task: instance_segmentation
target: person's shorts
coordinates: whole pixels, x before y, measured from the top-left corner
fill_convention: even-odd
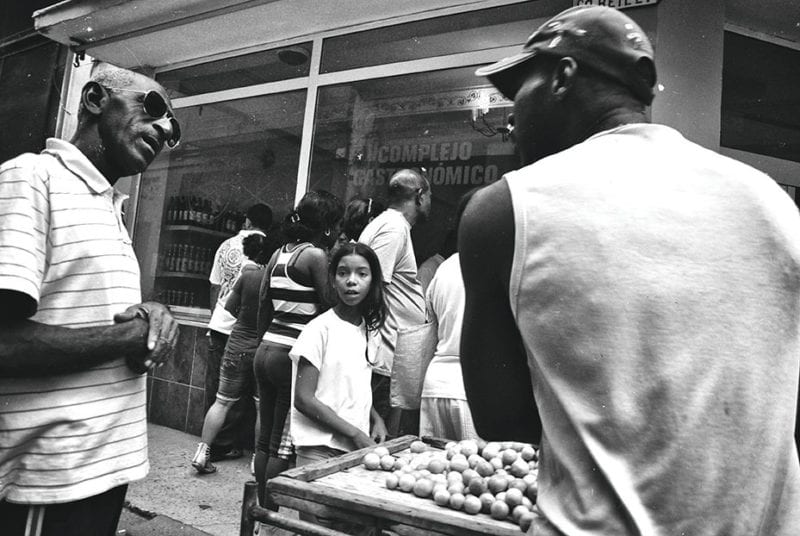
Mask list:
[[[419,436],[428,436],[457,441],[467,439],[479,439],[472,417],[468,402],[464,400],[449,398],[436,398],[422,397],[421,402],[419,432]]]
[[[244,393],[252,393],[254,384],[253,365],[253,359],[256,352],[249,352],[231,353],[226,351],[223,356],[220,368],[220,377],[218,390],[216,397],[222,401],[235,402],[241,398]]]

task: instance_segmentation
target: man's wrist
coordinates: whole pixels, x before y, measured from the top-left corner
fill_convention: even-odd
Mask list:
[[[140,352],[145,353],[147,350],[147,339],[149,332],[149,321],[144,317],[136,315],[132,320],[115,325],[121,331],[119,339],[124,348],[122,350],[127,353],[134,352]]]

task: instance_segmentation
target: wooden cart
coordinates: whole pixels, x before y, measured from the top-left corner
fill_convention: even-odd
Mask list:
[[[331,459],[287,471],[270,481],[267,487],[268,493],[278,505],[328,518],[333,518],[375,528],[378,535],[383,529],[400,535],[501,536],[519,536],[523,534],[518,526],[510,522],[496,520],[485,514],[471,515],[436,505],[431,499],[417,497],[411,494],[385,488],[386,471],[367,471],[360,462],[370,447]],[[305,536],[337,536],[343,533],[319,525],[298,520],[256,506],[254,483],[248,483],[245,492],[242,521],[242,535],[252,535],[253,520],[294,531]],[[405,436],[382,444],[394,455],[405,454],[416,437]],[[443,446],[435,440],[425,440],[435,448]]]

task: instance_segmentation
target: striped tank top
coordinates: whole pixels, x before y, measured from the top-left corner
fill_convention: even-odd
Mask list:
[[[269,291],[274,310],[272,322],[263,337],[264,341],[285,345],[290,347],[294,345],[298,336],[307,323],[321,312],[321,302],[316,289],[312,286],[302,285],[290,277],[288,270],[293,266],[300,253],[309,247],[313,247],[311,243],[304,243],[297,246],[294,250],[288,251],[286,245],[282,246],[275,265],[270,275],[270,287]]]

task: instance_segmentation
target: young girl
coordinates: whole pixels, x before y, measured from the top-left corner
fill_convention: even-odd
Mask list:
[[[291,418],[291,428],[299,466],[375,444],[375,440],[382,441],[386,438],[385,424],[372,406],[371,382],[371,369],[374,347],[370,342],[371,334],[376,332],[384,321],[386,312],[383,297],[380,263],[372,249],[361,243],[343,244],[334,254],[329,265],[328,275],[339,301],[333,308],[310,322],[300,335],[290,354],[294,372]]]

